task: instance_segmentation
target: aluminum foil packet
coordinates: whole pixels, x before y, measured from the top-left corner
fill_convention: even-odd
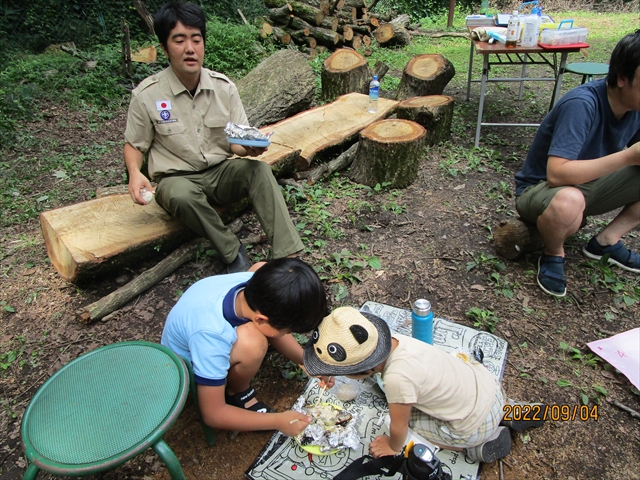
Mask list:
[[[273,133],[272,131],[267,134],[261,133],[257,128],[243,125],[238,125],[230,122],[226,124],[225,132],[228,137],[247,140],[259,140],[264,141],[269,139]]]
[[[342,410],[333,409],[330,404],[322,403],[318,405],[308,403],[305,397],[301,396],[297,400],[292,409],[310,416],[314,419],[295,439],[301,446],[310,445],[318,446],[322,452],[328,453],[333,450],[350,448],[357,450],[360,446],[360,439],[355,426],[358,418],[357,414],[353,414]]]

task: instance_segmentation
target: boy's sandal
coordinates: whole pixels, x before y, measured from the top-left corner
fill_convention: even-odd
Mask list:
[[[545,293],[555,296],[564,297],[567,291],[566,286],[566,278],[564,275],[564,257],[556,256],[543,255],[539,258],[538,265],[537,283]]]
[[[225,394],[226,404],[253,411],[260,413],[272,413],[275,411],[261,401],[258,401],[254,404],[248,407],[245,406],[247,402],[255,398],[256,394],[254,387],[250,387],[246,390],[232,395]]]

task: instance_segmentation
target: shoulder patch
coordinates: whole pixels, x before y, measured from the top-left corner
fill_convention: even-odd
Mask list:
[[[229,83],[233,83],[232,82],[228,77],[223,74],[209,70],[209,75],[210,77],[223,80]]]
[[[137,87],[134,90],[135,94],[140,92],[159,81],[159,77],[157,73],[141,81]]]

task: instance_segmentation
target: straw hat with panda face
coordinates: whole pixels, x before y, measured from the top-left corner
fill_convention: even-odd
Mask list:
[[[391,352],[392,345],[390,328],[386,322],[380,318],[367,312],[361,312],[351,307],[339,307],[326,317],[312,335],[304,350],[303,359],[305,368],[310,375],[317,376],[347,375],[360,373],[371,369],[384,362]]]

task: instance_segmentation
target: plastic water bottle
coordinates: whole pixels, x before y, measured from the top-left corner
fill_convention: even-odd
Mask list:
[[[525,17],[523,31],[523,35],[521,43],[521,46],[526,47],[533,47],[537,45],[538,41],[540,24],[540,20],[536,12],[531,14]]]
[[[507,30],[506,41],[506,48],[512,48],[516,47],[520,32],[519,31],[520,18],[519,17],[518,10],[514,10],[510,18],[509,18]]]
[[[481,0],[481,6],[479,11],[480,13],[485,15],[488,13],[489,9],[489,4],[488,0]]]
[[[431,305],[429,301],[425,299],[419,299],[414,302],[412,313],[412,337],[425,342],[429,344],[433,344],[433,313],[431,310]]]
[[[377,113],[377,106],[379,95],[380,84],[378,80],[378,76],[374,75],[369,87],[369,96],[368,113]]]

